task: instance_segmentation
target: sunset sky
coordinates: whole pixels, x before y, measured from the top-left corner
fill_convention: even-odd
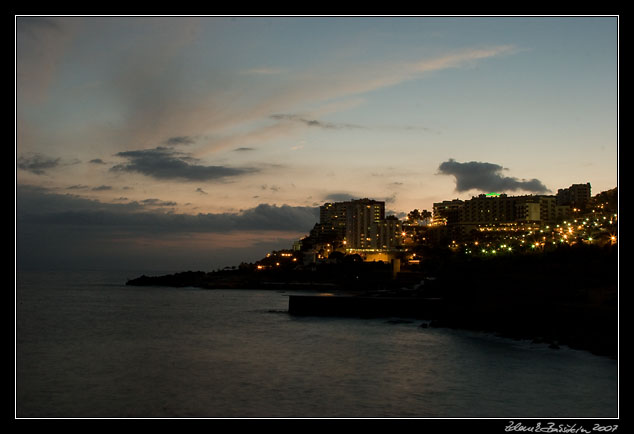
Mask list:
[[[328,201],[367,197],[386,201],[386,209],[399,216],[415,208],[430,210],[434,202],[494,191],[515,194],[551,194],[574,183],[591,182],[593,194],[618,186],[618,17],[49,17],[15,16],[16,147],[16,256],[18,268],[121,268],[157,270],[212,269],[258,259],[270,249],[287,247],[319,221],[316,207]]]

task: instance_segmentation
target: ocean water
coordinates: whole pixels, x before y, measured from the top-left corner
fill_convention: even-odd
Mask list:
[[[377,319],[298,317],[288,315],[288,292],[254,290],[219,290],[125,287],[125,280],[143,273],[65,272],[18,272],[16,288],[16,358],[15,381],[16,416],[20,418],[108,418],[414,418],[618,418],[618,361],[567,348],[553,350],[542,344],[511,340],[474,332],[419,327],[420,321]]]

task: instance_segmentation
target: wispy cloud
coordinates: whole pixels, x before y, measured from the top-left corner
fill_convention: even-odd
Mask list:
[[[109,191],[113,189],[113,187],[108,185],[102,185],[100,186],[94,187],[93,186],[92,191]]]
[[[176,137],[171,137],[167,139],[164,143],[167,145],[173,146],[182,145],[187,145],[194,144],[195,142],[194,138],[189,136],[174,136]]]
[[[378,63],[374,65],[365,65],[362,69],[357,67],[350,67],[346,69],[313,71],[304,73],[296,80],[302,85],[290,89],[282,96],[292,102],[317,100],[326,102],[331,99],[363,94],[372,91],[392,86],[411,80],[424,77],[426,73],[448,69],[472,66],[475,62],[489,58],[498,57],[515,53],[519,51],[514,45],[502,45],[493,47],[466,49],[452,52],[448,54],[412,61],[385,63]]]
[[[295,122],[310,127],[314,127],[329,130],[362,129],[360,130],[386,130],[391,131],[395,130],[402,131],[414,131],[437,132],[430,128],[422,126],[410,125],[378,125],[368,126],[357,124],[341,122],[331,122],[323,121],[303,115],[295,114],[274,114],[269,116],[270,119],[280,121]]]
[[[128,141],[143,143],[153,140],[159,132],[177,129],[190,132],[187,137],[201,137],[196,151],[198,155],[229,148],[250,148],[254,144],[259,144],[297,133],[303,127],[337,130],[366,128],[363,124],[327,122],[320,119],[326,114],[338,112],[360,104],[364,101],[361,97],[366,93],[422,77],[429,72],[472,65],[476,62],[489,58],[512,54],[515,49],[511,45],[490,48],[467,50],[417,61],[394,63],[379,63],[361,68],[353,64],[336,70],[326,66],[320,70],[295,71],[289,80],[277,84],[279,91],[265,94],[251,82],[239,79],[226,88],[203,88],[193,92],[185,81],[166,74],[153,76],[151,80],[135,80],[123,89],[125,98],[130,99],[130,94],[139,96],[128,103],[135,109],[129,124],[134,132]],[[266,118],[278,121],[275,125],[261,125],[246,132],[243,127],[254,121],[258,121]],[[299,114],[294,109],[305,104],[311,104],[311,113]],[[149,85],[151,90],[156,88],[158,97],[148,100],[145,96]],[[160,131],[149,127],[160,124]],[[141,94],[138,88],[147,90]],[[143,70],[148,70],[144,63]]]
[[[206,20],[183,18],[177,20],[129,18],[122,24],[113,25],[107,20],[98,21],[95,32],[102,32],[99,62],[108,62],[109,68],[103,70],[104,76],[90,77],[102,83],[99,97],[105,96],[113,118],[117,119],[113,126],[99,127],[99,139],[122,144],[120,150],[129,150],[126,144],[196,145],[196,155],[234,148],[244,149],[296,133],[303,128],[320,128],[326,130],[361,129],[364,125],[323,121],[324,112],[337,112],[346,109],[346,105],[358,104],[365,93],[421,77],[427,72],[466,66],[485,59],[512,53],[514,48],[510,46],[470,49],[425,59],[364,64],[323,63],[316,67],[288,70],[272,65],[255,65],[251,68],[235,71],[210,68],[209,63],[192,54],[191,49],[196,48]],[[23,22],[22,27],[36,30],[40,42],[35,43],[32,37],[20,36],[17,64],[19,96],[33,88],[47,88],[67,44],[77,32],[70,32],[71,23],[83,23],[75,29],[88,30],[87,20],[61,19],[32,25]],[[134,38],[127,39],[110,36],[122,30],[135,30]],[[271,113],[279,114],[277,125],[262,125],[261,120],[271,119]],[[262,88],[262,80],[254,80],[253,76],[270,77],[271,87]],[[60,142],[66,139],[65,126],[60,124],[57,137]],[[312,109],[297,114],[308,104]],[[73,51],[82,44],[74,44]]]
[[[143,205],[149,206],[166,207],[173,207],[177,205],[177,203],[173,201],[165,201],[155,198],[147,198],[149,199],[144,199],[140,201],[139,202]]]
[[[462,67],[472,65],[478,60],[490,58],[517,53],[520,49],[514,45],[501,45],[497,46],[484,48],[467,49],[436,57],[431,59],[427,59],[412,63],[410,66],[410,73],[418,74],[446,69]]]
[[[20,97],[20,102],[41,103],[47,98],[49,89],[57,72],[61,57],[65,51],[72,33],[71,26],[64,24],[59,19],[43,17],[16,17],[16,84]]]
[[[507,169],[497,164],[484,162],[476,162],[474,161],[462,163],[458,162],[453,159],[449,159],[438,166],[439,174],[454,176],[456,181],[456,191],[461,192],[465,192],[470,190],[491,191],[503,192],[504,191],[515,191],[520,190],[537,193],[544,193],[549,191],[547,187],[538,179],[522,180],[512,177],[503,176],[502,171]]]
[[[304,117],[298,115],[292,114],[275,114],[270,116],[271,119],[280,120],[290,121],[295,122],[299,122],[310,127],[316,127],[324,129],[362,129],[366,127],[360,125],[345,123],[338,123],[326,122],[314,119],[308,119]]]

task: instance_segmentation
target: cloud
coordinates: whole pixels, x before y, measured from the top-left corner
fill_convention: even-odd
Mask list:
[[[40,103],[44,102],[48,96],[49,89],[56,76],[61,59],[65,52],[73,32],[72,25],[59,19],[43,17],[16,17],[15,23],[16,33],[16,88],[21,102]]]
[[[280,120],[284,120],[303,123],[304,124],[311,127],[316,127],[324,129],[362,129],[365,127],[358,125],[354,124],[342,123],[337,123],[325,122],[313,119],[307,119],[298,115],[292,114],[275,114],[270,116],[271,119]]]
[[[514,54],[520,50],[514,45],[500,45],[486,48],[476,48],[466,49],[430,59],[427,59],[411,64],[411,73],[422,73],[445,69],[461,67],[472,64],[477,60],[495,57],[510,54]]]
[[[208,195],[208,193],[201,188],[199,187],[194,190],[198,193],[205,195]]]
[[[346,123],[331,123],[319,121],[317,117],[327,112],[337,112],[349,108],[350,104],[357,105],[362,101],[358,97],[369,92],[400,84],[407,81],[422,78],[428,73],[468,66],[485,59],[512,54],[519,50],[510,44],[493,47],[466,49],[439,56],[418,60],[374,64],[361,67],[356,65],[335,68],[331,65],[325,65],[323,69],[315,70],[297,71],[292,80],[285,82],[283,90],[255,102],[245,109],[233,114],[222,110],[223,117],[214,119],[210,124],[209,118],[205,118],[205,127],[215,129],[232,128],[239,124],[264,117],[280,121],[274,125],[267,125],[252,131],[209,141],[204,152],[212,152],[232,146],[247,146],[251,143],[259,143],[288,135],[296,130],[296,126],[303,126],[334,130],[368,128],[361,125]],[[310,116],[287,113],[286,109],[308,102],[319,107]],[[357,97],[341,106],[341,98]],[[426,131],[434,132],[428,129],[421,128]],[[221,113],[218,109],[213,113]]]
[[[547,193],[549,190],[542,182],[537,179],[526,180],[503,176],[501,172],[506,169],[499,165],[492,163],[474,161],[463,163],[458,162],[453,159],[449,160],[440,164],[438,169],[440,174],[454,176],[456,180],[456,191],[463,192],[470,190],[490,191],[500,192],[521,190],[536,193]]]
[[[235,149],[234,148],[234,152],[247,152],[256,150],[255,148],[249,147],[240,147]]]
[[[187,136],[174,136],[176,137],[171,137],[167,139],[164,143],[171,146],[181,145],[185,145],[194,144],[195,140],[191,137]]]
[[[61,163],[61,159],[49,157],[39,153],[32,153],[30,154],[20,156],[17,161],[17,167],[20,169],[25,170],[38,175],[42,175],[46,173],[46,170],[58,167]]]
[[[68,71],[59,65],[85,64],[92,82],[100,82],[99,93],[85,94],[86,98],[100,98],[91,102],[101,104],[104,119],[116,119],[111,127],[103,127],[98,130],[104,142],[180,145],[192,144],[192,139],[209,153],[228,147],[246,147],[287,135],[294,130],[288,124],[327,129],[364,128],[360,125],[320,121],[319,108],[340,104],[343,98],[355,96],[419,77],[426,72],[458,67],[488,58],[510,53],[514,50],[509,46],[471,49],[426,59],[412,58],[391,62],[380,59],[372,64],[342,64],[338,58],[322,66],[312,64],[304,69],[297,68],[286,76],[278,66],[257,65],[237,72],[209,59],[214,59],[214,44],[202,44],[208,20],[202,17],[159,18],[132,17],[121,20],[98,18],[62,18],[50,19],[18,17],[16,21],[16,69],[19,106],[27,92],[45,96],[60,74]],[[303,104],[310,104],[314,114],[286,119],[285,128],[266,127],[244,134],[245,127],[274,113],[288,113]],[[70,134],[76,127],[59,122],[56,128],[61,140],[75,141]],[[265,76],[271,87],[263,90],[261,80],[254,80],[247,74]],[[61,113],[77,108],[70,105],[62,107]],[[193,50],[205,46],[205,56]],[[75,104],[76,98],[68,98],[64,104]],[[337,107],[328,109],[334,113],[346,108]],[[87,83],[77,82],[78,87]]]
[[[142,200],[139,202],[143,205],[155,206],[159,206],[172,207],[177,205],[177,203],[173,201],[164,201],[159,199],[153,198],[149,198],[147,199]]]
[[[282,188],[276,185],[272,185],[270,186],[266,184],[264,184],[260,186],[261,190],[269,190],[275,192],[279,192],[281,189]]]
[[[137,270],[131,274],[157,270],[183,271],[189,267],[214,268],[211,264],[235,265],[241,262],[260,259],[267,251],[290,247],[292,241],[307,233],[319,219],[318,208],[284,205],[280,206],[265,204],[233,213],[178,214],[161,207],[169,203],[153,199],[127,203],[105,203],[68,194],[59,194],[40,188],[25,186],[16,186],[16,266],[20,269],[70,269],[85,268],[96,269]]]
[[[354,196],[348,193],[342,192],[338,192],[336,193],[331,193],[326,196],[325,196],[324,200],[329,201],[341,202],[342,201],[348,201],[353,200],[359,198],[356,196]]]
[[[111,186],[106,185],[102,185],[100,186],[94,187],[93,186],[92,191],[108,191],[113,189],[113,187]]]
[[[398,211],[390,210],[389,209],[385,211],[386,216],[390,216],[390,215],[394,216],[399,219],[405,219],[407,215],[408,214],[402,211]]]
[[[397,198],[397,194],[395,193],[392,194],[392,195],[385,197],[381,200],[383,201],[387,204],[391,204],[396,202]]]
[[[122,118],[115,135],[122,143],[159,143],[167,139],[192,139],[199,136],[210,122],[210,112],[217,108],[214,92],[201,87],[199,79],[205,72],[201,69],[202,65],[192,58],[191,46],[198,40],[205,19],[201,17],[183,17],[176,20],[166,17],[147,18],[143,17],[131,17],[122,21],[113,20],[103,21],[95,32],[103,32],[102,42],[96,42],[94,46],[108,52],[102,55],[108,57],[110,67],[103,76],[104,85]],[[192,136],[180,136],[181,131],[193,132]],[[182,142],[169,144],[188,144]],[[127,35],[122,38],[119,33]]]
[[[202,165],[199,160],[187,153],[177,152],[170,148],[159,147],[152,149],[119,152],[115,155],[127,159],[127,163],[119,164],[114,166],[110,169],[115,172],[135,172],[158,179],[168,179],[190,181],[210,181],[253,173],[259,171],[254,168],[236,168],[224,166],[214,166]]]
[[[70,195],[57,194],[38,188],[19,186],[16,191],[17,203],[16,218],[19,224],[29,224],[44,227],[57,226],[91,228],[101,231],[108,230],[119,233],[123,231],[133,234],[140,233],[185,233],[200,232],[217,233],[238,231],[287,231],[308,232],[319,218],[319,208],[300,206],[261,204],[255,207],[231,213],[178,214],[156,210],[155,206],[173,206],[177,203],[153,199],[147,199],[124,204],[116,203],[106,203]]]
[[[50,18],[44,17],[31,17],[27,16],[25,17],[18,17],[16,20],[16,30],[18,33],[22,33],[37,37],[37,32],[42,29],[48,31],[59,32],[61,31],[61,27],[59,23]]]
[[[404,131],[421,131],[438,133],[438,132],[428,127],[412,125],[376,125],[369,127],[363,125],[348,123],[343,123],[339,122],[335,123],[322,121],[295,114],[275,114],[269,116],[269,118],[280,121],[286,121],[299,123],[310,127],[314,127],[329,130],[360,129],[384,130],[389,131],[397,130]]]
[[[106,164],[102,159],[98,158],[97,158],[89,161],[89,163],[95,164],[99,164],[101,165]]]

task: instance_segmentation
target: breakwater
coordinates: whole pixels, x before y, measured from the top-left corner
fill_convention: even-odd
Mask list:
[[[294,294],[289,296],[288,311],[290,315],[370,318],[391,317],[409,318],[423,320],[422,326],[453,328],[494,333],[500,336],[515,339],[528,340],[538,343],[549,343],[553,349],[563,345],[577,349],[586,350],[598,355],[618,358],[618,323],[616,314],[613,309],[596,306],[583,306],[568,304],[539,304],[532,300],[523,300],[522,304],[501,297],[496,299],[484,298],[477,300],[459,301],[442,298],[429,298],[410,296],[375,296],[328,294],[314,295]]]
[[[385,317],[396,316],[423,319],[434,319],[440,317],[444,311],[445,305],[442,299],[436,298],[363,296],[355,295],[302,295],[289,295],[289,314],[294,315],[337,316],[349,316],[370,318],[375,317]]]

